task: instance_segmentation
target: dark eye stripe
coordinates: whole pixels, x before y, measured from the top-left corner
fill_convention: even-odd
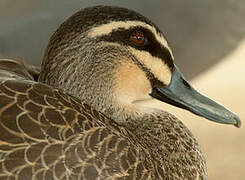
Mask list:
[[[110,34],[99,37],[96,39],[99,41],[115,42],[123,45],[130,46],[138,50],[141,50],[149,52],[152,56],[157,57],[163,60],[170,68],[172,72],[172,70],[174,66],[172,57],[168,49],[157,41],[154,34],[149,30],[139,26],[128,29],[120,28],[111,32]],[[142,32],[147,39],[147,43],[146,44],[142,46],[136,45],[130,40],[130,36],[135,32]]]

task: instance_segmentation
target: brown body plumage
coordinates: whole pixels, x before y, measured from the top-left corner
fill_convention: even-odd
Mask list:
[[[141,122],[133,121],[129,122],[127,127],[122,126],[73,97],[42,83],[34,82],[27,69],[19,63],[11,60],[0,60],[1,75],[0,88],[0,104],[1,110],[0,115],[1,119],[0,128],[1,133],[0,140],[1,157],[0,166],[0,178],[49,179],[94,179],[98,176],[102,179],[116,179],[122,177],[126,179],[172,179],[182,177],[190,177],[194,179],[202,174],[204,179],[206,170],[205,162],[198,145],[196,141],[186,127],[174,117],[167,113],[160,111],[155,114],[151,114],[143,116]],[[2,68],[3,67],[11,67],[10,69]]]
[[[205,160],[198,144],[192,134],[180,121],[170,114],[164,111],[146,107],[138,104],[148,100],[151,89],[167,86],[175,71],[172,57],[172,53],[159,29],[147,19],[135,12],[120,8],[99,6],[80,11],[64,22],[52,37],[45,54],[40,74],[36,70],[12,60],[0,60],[0,179],[144,179],[207,179]],[[145,32],[151,45],[149,50],[129,43],[121,38],[132,29]],[[161,49],[163,53],[157,52],[155,46]],[[130,81],[137,76],[138,81]],[[33,80],[39,76],[39,82]],[[160,72],[158,66],[165,70]],[[145,57],[149,57],[150,64]]]

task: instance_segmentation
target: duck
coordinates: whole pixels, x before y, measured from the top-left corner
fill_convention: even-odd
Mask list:
[[[214,122],[233,125],[237,127],[241,127],[241,122],[238,116],[223,106],[198,92],[186,80],[175,63],[173,53],[167,39],[159,28],[150,20],[136,11],[114,6],[93,6],[81,10],[65,20],[51,37],[44,54],[41,69],[28,65],[17,60],[7,59],[0,59],[0,179],[81,179],[88,180],[111,179],[139,179],[144,180],[159,179],[207,179],[207,172],[206,161],[197,140],[185,125],[173,115],[159,108],[153,107],[148,102],[154,99],[189,111]]]

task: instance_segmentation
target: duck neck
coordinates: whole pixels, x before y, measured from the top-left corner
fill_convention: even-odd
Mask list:
[[[168,172],[172,172],[169,174],[176,174],[180,177],[186,177],[187,174],[194,179],[198,177],[201,174],[206,174],[206,167],[205,160],[198,144],[196,140],[192,134],[183,123],[170,114],[166,112],[162,111],[156,111],[150,114],[145,114],[141,117],[137,119],[128,119],[124,126],[133,134],[136,139],[135,142],[139,142],[139,146],[143,148],[148,152],[152,159],[154,164],[158,165],[157,169],[166,175]]]

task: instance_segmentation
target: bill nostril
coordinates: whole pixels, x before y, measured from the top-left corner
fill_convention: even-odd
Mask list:
[[[190,85],[185,79],[181,78],[182,81],[186,88],[187,87],[189,89],[192,87]]]

